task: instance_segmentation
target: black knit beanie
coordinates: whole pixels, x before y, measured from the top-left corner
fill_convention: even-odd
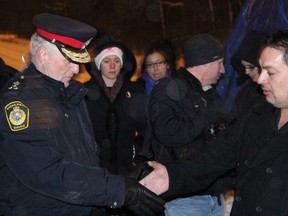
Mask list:
[[[184,51],[185,67],[191,67],[208,63],[215,61],[219,59],[224,58],[224,51],[222,46],[216,38],[209,34],[199,34],[195,36],[194,36],[186,41],[184,44],[183,51]]]

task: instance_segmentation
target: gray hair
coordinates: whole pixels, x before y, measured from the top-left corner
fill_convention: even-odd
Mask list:
[[[38,33],[34,33],[31,37],[30,44],[30,50],[31,60],[33,60],[37,51],[40,46],[44,46],[48,51],[50,53],[51,53],[57,49],[56,45],[53,44],[41,37]]]

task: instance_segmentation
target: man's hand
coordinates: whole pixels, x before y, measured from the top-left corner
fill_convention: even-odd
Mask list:
[[[154,161],[150,161],[149,160],[148,165],[155,169],[151,172],[151,173],[141,180],[140,181],[141,184],[147,188],[152,191],[156,194],[159,195],[165,192],[169,189],[169,178],[167,170],[165,166],[161,164]]]
[[[160,215],[161,212],[163,212],[164,208],[165,201],[161,198],[138,183],[137,180],[130,178],[125,178],[125,184],[126,189],[125,194],[125,199],[124,206],[130,210],[130,211],[136,215],[143,216],[155,216]]]

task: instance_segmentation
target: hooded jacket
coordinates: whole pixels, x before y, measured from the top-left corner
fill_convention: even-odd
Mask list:
[[[139,152],[141,151],[146,127],[145,113],[146,101],[147,97],[144,88],[138,84],[130,81],[136,67],[136,61],[132,52],[121,43],[112,38],[108,37],[99,42],[94,50],[94,54],[96,55],[108,47],[119,47],[123,52],[123,66],[117,80],[111,90],[108,90],[102,78],[101,73],[96,67],[93,61],[86,67],[92,78],[86,85],[89,91],[86,98],[88,109],[92,122],[95,138],[100,148],[100,165],[106,168],[115,174],[127,175],[134,167],[134,160]],[[108,91],[112,92],[109,96]]]
[[[263,96],[260,86],[255,82],[250,79],[248,75],[245,74],[245,70],[242,64],[241,65],[241,60],[245,60],[260,69],[260,66],[258,61],[259,55],[261,51],[262,45],[264,45],[267,35],[263,32],[252,31],[245,36],[241,44],[238,49],[232,57],[231,62],[233,66],[239,74],[238,83],[241,87],[235,98],[233,107],[232,111],[234,118],[236,118],[243,113],[250,109],[253,103],[258,100],[258,98]]]

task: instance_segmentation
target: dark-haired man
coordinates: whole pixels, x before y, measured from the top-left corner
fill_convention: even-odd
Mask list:
[[[273,33],[269,38],[260,55],[259,62],[262,70],[257,82],[261,87],[266,98],[262,103],[258,103],[248,112],[240,117],[232,128],[223,136],[218,137],[218,142],[201,152],[197,151],[189,160],[176,163],[165,164],[165,166],[155,162],[149,162],[156,169],[148,176],[141,183],[158,194],[160,194],[168,190],[168,193],[172,194],[181,192],[186,193],[196,191],[206,186],[218,176],[232,168],[236,168],[237,174],[237,180],[234,203],[233,204],[231,215],[263,215],[267,216],[274,215],[288,215],[287,199],[288,191],[287,183],[288,179],[288,153],[287,149],[288,131],[288,44],[288,30],[284,30]]]

